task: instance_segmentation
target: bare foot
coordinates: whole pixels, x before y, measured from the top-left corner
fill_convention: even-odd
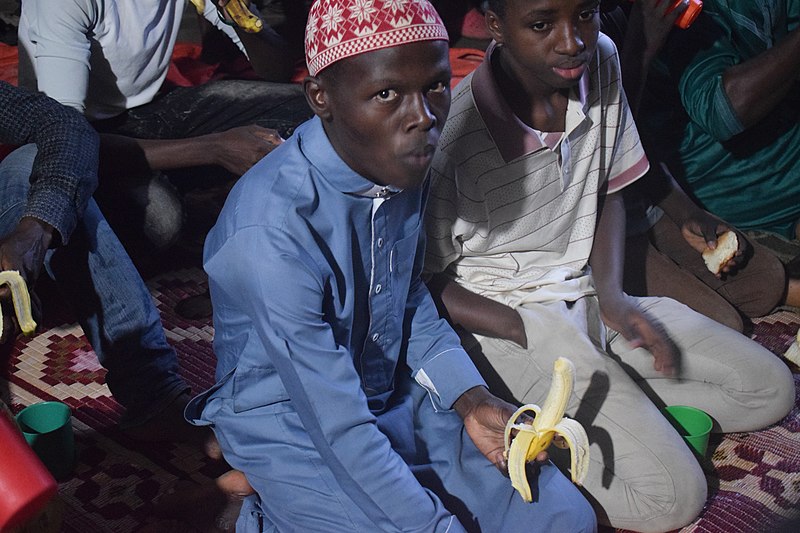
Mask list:
[[[192,319],[201,319],[210,317],[212,314],[212,309],[210,296],[210,292],[206,291],[204,294],[189,296],[178,302],[175,307],[176,313],[183,318]]]
[[[215,480],[199,485],[186,481],[179,482],[155,503],[155,514],[162,518],[180,520],[206,533],[233,532],[244,498],[254,492],[241,471],[231,470]]]

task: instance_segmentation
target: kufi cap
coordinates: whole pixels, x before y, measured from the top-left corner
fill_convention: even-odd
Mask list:
[[[306,61],[309,72],[312,76],[339,60],[375,50],[421,41],[448,40],[447,32],[441,19],[434,7],[426,0],[316,0],[311,7],[306,27],[305,44]]]

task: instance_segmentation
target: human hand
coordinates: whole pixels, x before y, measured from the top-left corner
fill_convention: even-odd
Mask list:
[[[607,326],[621,334],[633,348],[643,347],[653,355],[655,370],[667,376],[674,377],[680,374],[680,354],[676,346],[669,337],[661,324],[647,316],[630,298],[624,294],[613,302],[601,303],[601,316],[603,321]]]
[[[690,246],[701,254],[708,248],[716,249],[718,237],[729,231],[733,231],[730,227],[715,217],[702,210],[698,210],[684,221],[681,228],[683,237]],[[733,257],[721,267],[716,276],[720,277],[725,273],[729,273],[738,268],[744,259],[744,254],[749,246],[748,241],[737,231],[738,248]]]
[[[245,33],[258,33],[265,27],[261,15],[260,10],[248,0],[213,0],[214,4],[223,23],[245,31]]]
[[[516,410],[514,406],[498,398],[492,394],[483,385],[470,389],[460,396],[454,405],[454,409],[461,415],[466,431],[479,451],[505,475],[508,475],[508,465],[504,453],[505,444],[504,439],[504,432],[507,423]],[[536,462],[545,462],[548,458],[547,451],[541,451],[536,458]],[[520,422],[526,421],[521,418]]]
[[[642,48],[645,57],[651,58],[655,56],[664,44],[676,20],[688,7],[688,0],[681,1],[675,8],[670,11],[675,0],[636,0],[630,13],[628,25],[629,31],[635,31],[642,43]]]
[[[52,241],[54,228],[48,224],[35,218],[23,217],[19,223],[12,232],[0,240],[0,270],[13,270],[18,271],[28,286],[32,287],[41,272],[45,254]],[[16,337],[17,330],[11,297],[11,290],[4,284],[0,289],[0,303],[3,307],[3,326],[0,335],[0,345],[12,340]],[[35,299],[32,294],[32,304],[36,303]]]
[[[233,128],[220,133],[212,134],[214,143],[217,163],[236,175],[240,176],[275,148],[284,142],[276,130],[266,128],[256,125],[250,125]]]

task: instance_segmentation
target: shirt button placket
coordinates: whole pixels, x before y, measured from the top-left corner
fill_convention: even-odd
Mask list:
[[[382,237],[376,237],[375,244],[378,251],[375,255],[375,272],[380,273],[384,272],[382,266],[385,260],[383,252],[384,240]],[[378,297],[382,290],[382,284],[376,279],[376,283],[372,296],[373,302],[372,309],[380,309]],[[381,334],[377,332],[374,332],[371,337],[372,341],[376,343],[381,338]]]

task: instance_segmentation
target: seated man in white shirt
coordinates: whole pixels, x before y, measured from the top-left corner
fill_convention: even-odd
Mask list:
[[[183,0],[138,0],[132,3],[115,0],[61,0],[56,5],[45,0],[27,0],[23,7],[19,25],[20,85],[42,92],[83,113],[101,133],[101,164],[98,200],[123,241],[132,246],[147,244],[146,251],[168,247],[180,237],[184,219],[180,199],[171,188],[176,185],[182,194],[198,186],[207,186],[238,177],[291,133],[294,126],[311,115],[299,85],[287,83],[292,66],[286,58],[283,41],[268,27],[257,33],[249,33],[230,25],[225,11],[216,5],[228,3],[221,0],[206,0],[202,16],[229,36],[248,57],[256,73],[266,81],[228,80],[211,82],[195,87],[181,87],[166,91],[163,86],[187,2]],[[156,176],[153,171],[167,171],[170,182]]]

